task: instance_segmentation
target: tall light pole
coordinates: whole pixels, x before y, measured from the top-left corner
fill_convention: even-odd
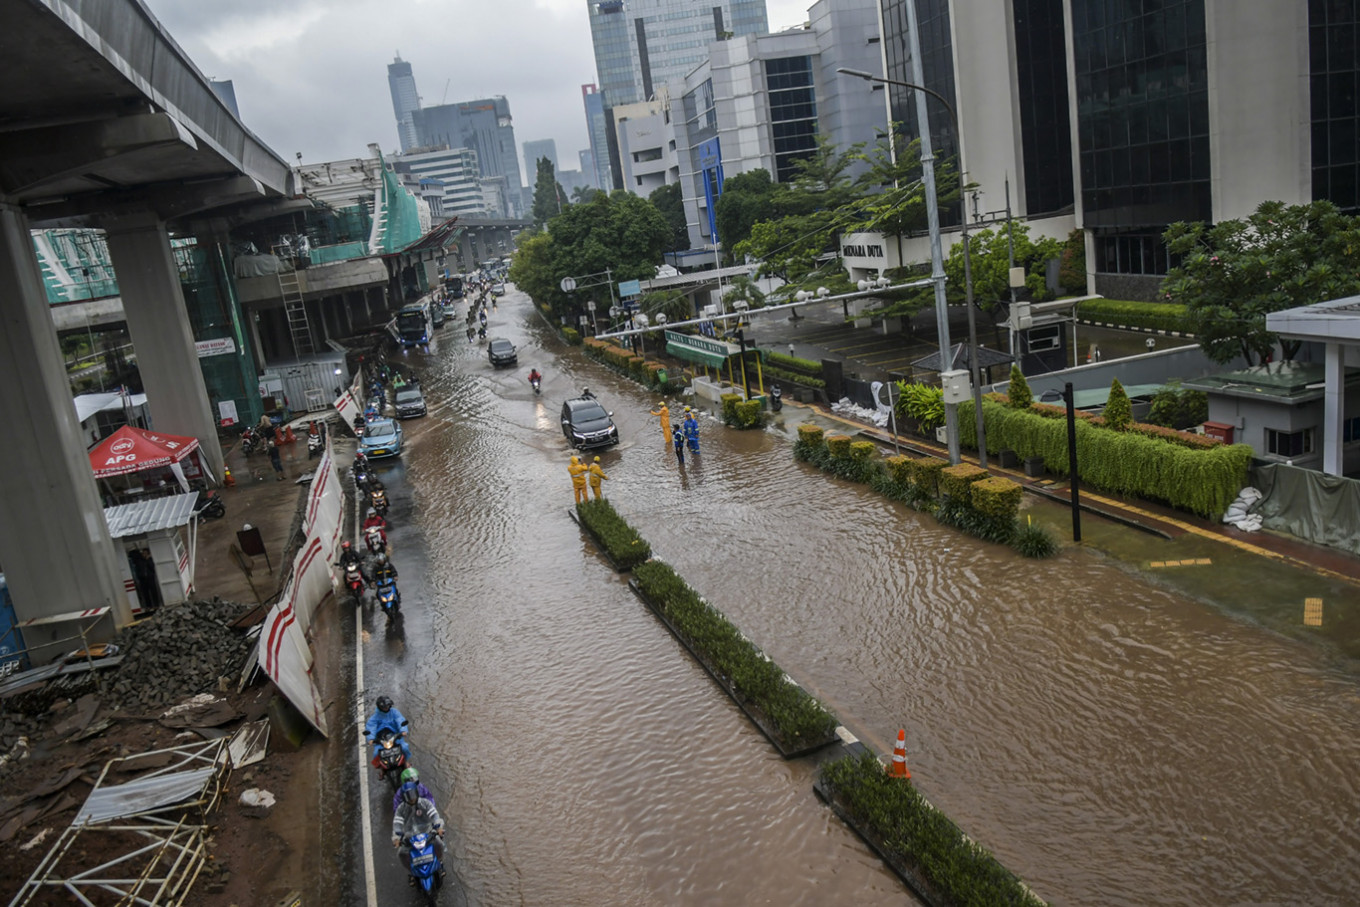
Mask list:
[[[895,85],[916,91],[923,177],[926,193],[928,228],[931,237],[932,279],[935,284],[936,312],[941,371],[945,371],[950,349],[946,292],[932,146],[926,102],[926,94],[941,102],[950,117],[962,160],[962,139],[957,116],[951,104],[939,93],[922,85],[923,75],[914,2],[907,2],[906,6],[910,33],[913,83],[893,79],[854,69],[838,68],[837,72],[872,82]],[[965,290],[969,330],[969,368],[974,406],[980,467],[987,468],[987,456],[981,397],[971,267],[971,251],[968,230],[967,211],[961,207],[961,238],[964,248]],[[946,403],[946,428],[950,463],[960,463],[957,404]],[[962,176],[966,172],[960,162],[960,196],[962,200]]]

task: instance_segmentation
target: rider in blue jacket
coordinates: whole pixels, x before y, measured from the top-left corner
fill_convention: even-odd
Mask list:
[[[412,757],[405,735],[409,724],[400,711],[395,708],[391,699],[385,695],[379,697],[376,703],[377,709],[368,719],[365,726],[365,735],[374,745],[374,755],[377,756],[377,736],[382,729],[389,728],[399,735],[399,744],[407,760]]]

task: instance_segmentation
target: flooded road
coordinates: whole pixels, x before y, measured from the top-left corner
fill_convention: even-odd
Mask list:
[[[468,904],[818,904],[911,896],[811,794],[811,762],[784,763],[598,556],[567,515],[572,498],[557,407],[587,384],[614,413],[625,443],[602,455],[610,501],[687,580],[880,753],[905,726],[911,770],[924,793],[1053,904],[1353,904],[1360,892],[1359,697],[1355,680],[1313,649],[1227,617],[1077,550],[1040,563],[974,541],[858,487],[830,480],[793,460],[788,436],[779,431],[737,433],[705,419],[702,457],[680,472],[648,412],[657,400],[558,342],[514,291],[491,316],[491,331],[520,345],[519,368],[493,371],[483,349],[444,329],[442,347],[416,356],[431,415],[405,424],[408,448],[401,462],[378,466],[394,498],[392,536],[407,618],[399,635],[366,616],[367,698],[389,691],[416,727],[412,747],[452,826],[448,852]],[[376,839],[383,889],[402,884],[383,829]],[[537,399],[524,377],[536,365],[546,375]],[[375,823],[390,820],[390,806],[374,793]]]

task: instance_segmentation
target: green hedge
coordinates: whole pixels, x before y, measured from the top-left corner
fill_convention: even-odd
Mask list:
[[[1081,419],[1075,422],[1080,480],[1102,490],[1163,502],[1213,520],[1223,514],[1244,485],[1253,452],[1248,445],[1218,445],[1196,449],[1134,431],[1117,432]],[[982,401],[989,454],[1010,448],[1022,459],[1041,457],[1048,470],[1063,477],[1069,472],[1066,420],[1048,417],[1033,410],[1015,410],[989,399]],[[959,405],[960,442],[976,449],[977,441],[971,400]]]
[[[575,505],[583,526],[595,537],[619,570],[628,570],[645,561],[651,556],[650,546],[614,509],[607,499],[597,499]]]
[[[729,426],[739,429],[761,428],[765,425],[763,402],[759,400],[746,401],[742,394],[723,394],[721,397],[723,422]]]
[[[767,381],[774,379],[785,381],[816,389],[825,389],[825,383],[823,379],[810,376],[769,365],[763,368],[763,374]]]
[[[817,378],[821,377],[823,370],[821,362],[809,360],[765,349],[764,354],[767,365],[789,372]]]
[[[1180,304],[1125,301],[1103,299],[1087,300],[1077,304],[1077,315],[1079,319],[1101,323],[1149,329],[1189,333],[1190,329],[1186,306]]]
[[[570,327],[564,327],[562,331],[565,341],[570,345],[580,345],[582,342],[582,336],[578,330]]]
[[[1031,892],[984,847],[968,838],[950,819],[926,801],[909,781],[889,776],[872,753],[850,756],[823,765],[819,773],[823,784],[856,825],[872,834],[892,858],[919,874],[945,903],[967,907],[1041,907],[1045,903]]]
[[[784,671],[766,656],[716,609],[709,605],[665,563],[653,559],[636,567],[634,576],[642,593],[662,611],[668,620],[715,672],[727,678],[736,692],[767,717],[787,750],[794,751],[824,742],[834,733],[837,721],[817,700],[796,684],[788,680]]]

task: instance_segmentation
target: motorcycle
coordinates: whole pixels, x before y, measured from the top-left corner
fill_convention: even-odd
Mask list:
[[[389,508],[389,504],[384,489],[377,489],[371,492],[370,499],[370,507],[381,517],[385,520]]]
[[[397,588],[395,579],[386,579],[376,582],[376,600],[386,615],[389,623],[400,618],[400,594]]]
[[[386,553],[387,547],[387,539],[381,527],[375,525],[366,528],[364,531],[365,543],[370,553],[375,555],[381,553]]]
[[[366,422],[365,416],[361,413],[355,416],[352,423],[353,429],[357,437],[361,439],[363,435]]]
[[[242,452],[248,456],[258,451],[265,449],[267,445],[265,441],[253,428],[248,427],[242,432],[241,439]]]
[[[781,411],[782,407],[782,389],[776,384],[771,387],[770,395],[772,411],[777,412]]]
[[[366,459],[356,458],[353,465],[353,474],[356,490],[362,491],[365,490],[370,480],[370,476],[369,467]]]
[[[323,437],[320,432],[308,435],[307,451],[309,459],[320,456],[323,449]]]
[[[344,579],[345,586],[349,591],[356,607],[362,606],[365,582],[361,569],[357,563],[346,565]]]
[[[378,769],[380,778],[387,780],[394,795],[401,787],[400,775],[407,766],[406,757],[400,745],[401,736],[390,728],[384,728],[379,731],[375,741],[366,741],[364,745],[372,745],[375,749],[373,763]]]
[[[201,490],[197,492],[197,499],[193,506],[194,514],[201,519],[214,519],[223,517],[225,513],[225,505],[215,492]]]
[[[438,893],[443,883],[444,871],[435,847],[436,837],[433,832],[419,831],[407,836],[404,841],[409,849],[410,873],[415,882],[415,887],[422,892],[428,905],[437,904]]]
[[[533,389],[534,395],[539,395],[541,391],[541,378],[530,378],[529,381]]]

